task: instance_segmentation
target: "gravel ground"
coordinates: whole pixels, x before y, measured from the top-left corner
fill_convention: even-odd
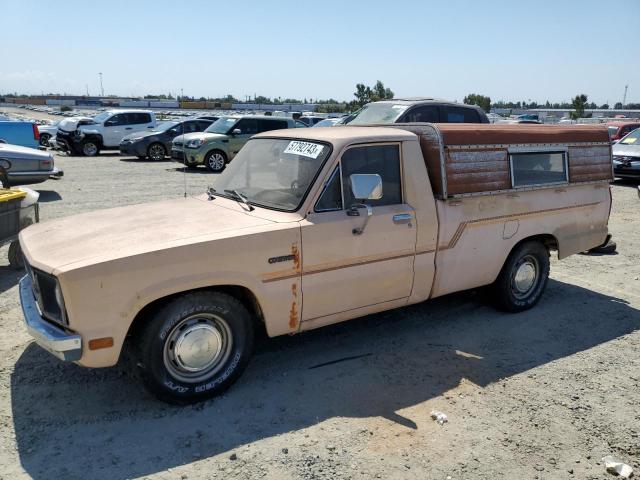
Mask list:
[[[137,477],[163,479],[209,478],[326,479],[342,478],[455,479],[608,479],[601,457],[613,453],[640,471],[640,204],[633,182],[613,186],[614,202],[610,226],[618,245],[618,255],[574,256],[562,262],[552,261],[552,279],[539,306],[518,316],[499,313],[486,304],[480,293],[466,292],[299,335],[259,341],[254,358],[242,378],[222,397],[194,406],[179,408],[159,403],[118,369],[90,370],[61,363],[32,343],[23,326],[16,285],[20,275],[7,267],[6,248],[0,250],[0,406],[0,478],[124,479]],[[40,184],[43,220],[101,208],[182,196],[186,178],[189,194],[201,193],[213,177],[205,172],[183,174],[173,162],[144,162],[107,154],[94,159],[57,156],[57,165],[65,170],[65,178]],[[450,420],[441,426],[429,418],[432,410],[444,411]],[[341,358],[345,361],[312,368]]]

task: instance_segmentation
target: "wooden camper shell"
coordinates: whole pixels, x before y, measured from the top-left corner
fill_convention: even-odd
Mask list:
[[[565,126],[518,124],[447,124],[409,123],[384,126],[408,130],[418,136],[421,148],[428,170],[435,197],[439,199],[453,198],[472,195],[483,195],[555,187],[562,185],[608,182],[613,181],[613,172],[610,141],[606,127],[590,125],[569,125]],[[565,153],[567,178],[560,182],[514,187],[512,164],[513,154],[530,153]]]

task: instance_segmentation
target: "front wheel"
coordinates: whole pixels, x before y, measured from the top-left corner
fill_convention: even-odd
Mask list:
[[[214,150],[206,154],[205,159],[205,165],[207,169],[211,171],[216,173],[221,172],[224,168],[226,164],[226,157],[224,153],[218,150]]]
[[[40,136],[39,142],[40,146],[46,147],[50,146],[49,143],[49,141],[51,137],[52,136],[46,133],[41,133]]]
[[[100,150],[99,146],[95,141],[91,140],[85,140],[82,144],[82,153],[84,156],[93,157],[98,155]]]
[[[219,394],[231,385],[240,375],[246,366],[252,352],[254,331],[251,316],[242,303],[232,296],[219,292],[194,292],[178,297],[159,310],[138,333],[133,345],[136,367],[147,389],[160,399],[172,404],[187,404],[197,402]]]
[[[497,279],[492,286],[493,296],[495,302],[500,309],[511,312],[520,312],[533,307],[540,299],[548,281],[550,266],[548,249],[541,243],[537,241],[530,241],[517,246],[510,254]]]
[[[24,269],[24,262],[21,248],[18,239],[9,244],[8,254],[8,258],[10,266],[14,269],[19,270]]]
[[[160,161],[164,159],[166,155],[165,149],[163,145],[159,143],[153,143],[148,147],[147,154],[148,158],[155,161]]]

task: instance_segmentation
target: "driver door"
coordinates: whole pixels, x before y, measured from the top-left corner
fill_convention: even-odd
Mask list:
[[[251,137],[252,136],[258,133],[258,121],[254,118],[242,118],[234,125],[229,135],[229,160],[231,160]],[[235,130],[240,130],[240,133],[236,134],[231,133]]]
[[[130,132],[125,132],[127,122],[126,118],[127,114],[122,113],[114,115],[105,121],[104,126],[103,137],[104,145],[109,147],[118,146],[123,137]]]
[[[414,209],[403,201],[400,144],[386,144],[356,145],[346,150],[313,210],[301,224],[302,240],[302,280],[303,306],[301,330],[342,320],[336,314],[347,314],[354,310],[382,303],[402,301],[410,296],[412,288],[416,237]],[[353,174],[379,174],[382,180],[382,198],[365,202],[372,207],[372,214],[362,234],[354,234],[354,230],[363,227],[367,211],[359,208],[360,216],[351,216],[346,213],[356,201],[351,192],[349,177]]]

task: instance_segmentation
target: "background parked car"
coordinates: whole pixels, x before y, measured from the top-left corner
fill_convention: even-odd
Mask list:
[[[640,178],[640,128],[637,129],[628,134],[618,142],[613,145],[612,150],[614,170],[614,176],[625,178]]]
[[[46,147],[51,145],[49,145],[50,140],[56,136],[58,128],[59,121],[48,124],[42,124],[37,126],[39,134],[39,142],[40,146]]]
[[[222,171],[227,163],[231,161],[236,154],[252,136],[258,133],[274,130],[300,127],[304,128],[306,125],[292,118],[268,116],[226,116],[220,118],[201,133],[194,133],[178,136],[173,140],[171,154],[172,159],[190,168],[194,168],[202,164],[212,172]]]
[[[326,118],[328,119],[323,119],[323,120],[316,123],[313,127],[329,127],[334,126],[340,122],[342,118]]]
[[[306,125],[306,126],[311,127],[324,120],[325,120],[325,117],[313,116],[302,116],[297,119],[298,120]]]
[[[171,151],[172,140],[179,135],[198,132],[202,132],[211,125],[214,121],[201,118],[196,119],[191,119],[179,122],[174,121],[165,122],[158,125],[154,130],[147,132],[140,132],[128,135],[123,138],[119,146],[121,155],[133,155],[139,158],[147,158],[158,161],[164,159]]]
[[[62,171],[55,167],[53,155],[47,152],[41,150],[10,144],[0,143],[0,167],[3,167],[6,171],[10,185],[19,185],[39,183],[46,181],[50,176],[59,177],[63,175]]]
[[[626,135],[638,128],[640,128],[640,121],[630,122],[610,122],[606,123],[609,132],[611,142],[622,139]]]
[[[437,123],[490,123],[484,111],[479,106],[462,104],[429,98],[418,98],[414,99],[395,99],[370,103],[364,106],[360,111],[356,112],[355,117],[347,122],[351,125],[424,122]]]
[[[73,117],[60,122],[56,138],[57,145],[73,154],[89,156],[97,156],[102,149],[118,149],[121,141],[124,137],[132,133],[153,130],[156,126],[156,118],[153,112],[145,110],[107,110],[95,116],[89,122],[79,117]]]
[[[24,121],[0,121],[0,143],[4,143],[26,147],[35,148],[39,147],[39,134],[38,127],[35,123]]]

